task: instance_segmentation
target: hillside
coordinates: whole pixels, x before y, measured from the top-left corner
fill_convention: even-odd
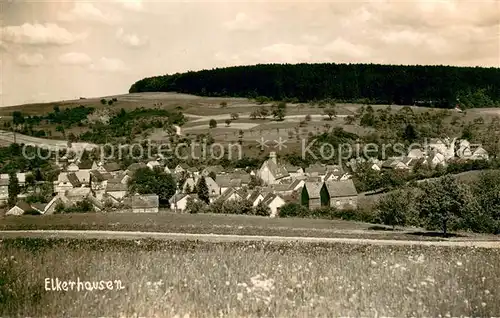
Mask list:
[[[494,68],[435,66],[415,66],[364,64],[268,64],[262,65],[229,67],[145,78],[134,83],[129,90],[130,93],[143,92],[173,92],[186,93],[204,96],[219,96],[250,97],[265,96],[276,100],[293,99],[303,102],[332,98],[338,101],[380,104],[417,105],[447,108],[454,107],[458,98],[461,105],[468,108],[479,107],[491,107],[500,105],[500,68]]]

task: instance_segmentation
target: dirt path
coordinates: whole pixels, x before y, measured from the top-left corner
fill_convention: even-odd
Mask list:
[[[169,240],[198,240],[212,242],[258,241],[279,242],[295,242],[293,241],[308,243],[342,243],[347,244],[409,246],[413,245],[428,246],[461,247],[496,248],[500,248],[500,241],[472,241],[474,240],[461,241],[452,239],[445,241],[390,240],[368,239],[338,238],[302,237],[263,236],[241,235],[198,234],[178,233],[140,232],[112,231],[89,231],[67,230],[35,230],[23,231],[0,231],[0,238],[57,238],[80,239],[110,239],[131,240],[146,239]]]
[[[209,116],[205,116],[189,114],[185,113],[184,115],[195,119],[190,122],[203,122],[208,121],[212,119],[218,120],[222,120],[231,119],[230,114],[225,114]],[[304,119],[305,115],[288,115],[284,117],[284,121],[299,121]],[[325,115],[315,115],[311,114],[311,120],[320,121],[329,117]],[[243,118],[247,119],[250,118],[250,113],[240,113],[239,116],[240,119]],[[347,117],[347,115],[337,115],[336,118],[342,118]]]

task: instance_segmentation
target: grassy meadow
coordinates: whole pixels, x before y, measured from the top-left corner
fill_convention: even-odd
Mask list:
[[[500,250],[496,249],[408,246],[404,247],[332,244],[243,242],[235,243],[206,243],[190,241],[139,241],[36,239],[4,239],[0,244],[0,316],[140,317],[319,317],[342,316],[491,316],[500,315]],[[76,280],[77,276],[81,281],[120,280],[124,290],[65,291],[45,291],[44,279]]]

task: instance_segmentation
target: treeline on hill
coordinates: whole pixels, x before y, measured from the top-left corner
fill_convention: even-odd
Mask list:
[[[26,115],[19,111],[14,111],[12,114],[12,122],[4,122],[4,128],[11,129],[13,125],[15,130],[24,134],[37,137],[45,137],[50,136],[51,132],[42,129],[38,130],[37,127],[43,123],[57,125],[56,130],[62,132],[66,129],[70,128],[75,125],[82,126],[84,120],[86,120],[88,115],[92,114],[96,109],[92,107],[86,107],[82,105],[74,108],[68,108],[61,110],[59,106],[54,106],[53,111],[45,115],[37,116],[39,115]]]
[[[458,98],[462,107],[487,107],[498,106],[500,102],[500,68],[433,66],[417,66],[362,64],[324,64],[264,64],[221,68],[145,78],[134,83],[129,90],[130,93],[143,92],[171,91],[206,96],[228,96],[253,98],[264,96],[277,100],[294,99],[303,102],[332,98],[338,101],[379,104],[419,105],[446,108],[455,107]]]

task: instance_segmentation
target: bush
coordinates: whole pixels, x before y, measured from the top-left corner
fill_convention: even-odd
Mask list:
[[[253,214],[259,216],[270,216],[271,212],[270,208],[266,206],[260,202],[257,206],[253,208]]]
[[[286,204],[282,206],[280,210],[279,217],[284,217],[282,218],[291,217],[308,217],[309,215],[309,210],[305,207],[299,204],[295,203],[286,203]]]
[[[209,127],[212,128],[216,128],[217,126],[217,121],[215,119],[211,119],[209,122]]]
[[[189,198],[188,199],[186,205],[186,212],[193,214],[201,213],[204,212],[207,206],[205,203],[200,200],[195,200],[191,197]]]
[[[41,213],[39,211],[35,210],[31,210],[27,211],[23,214],[26,215],[41,215]]]

